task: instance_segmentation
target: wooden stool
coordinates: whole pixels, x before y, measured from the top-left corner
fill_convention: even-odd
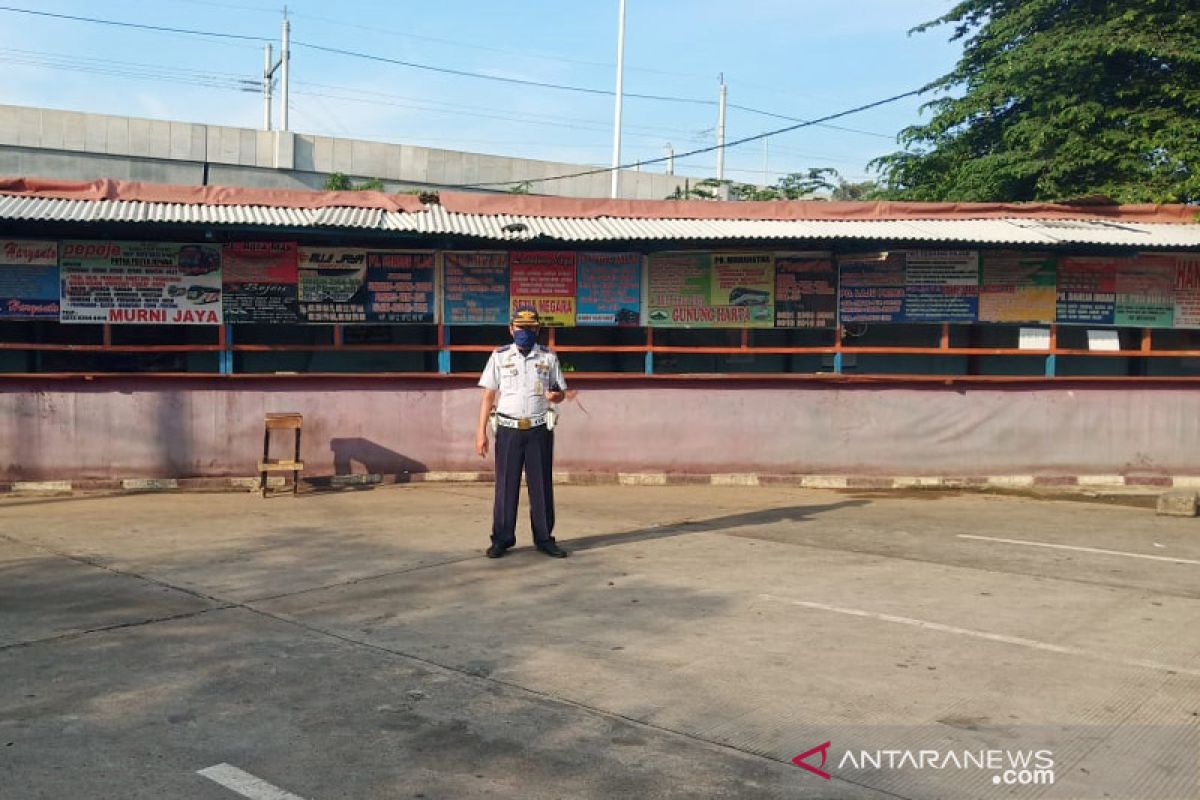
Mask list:
[[[305,467],[300,460],[301,446],[302,415],[294,412],[266,413],[265,421],[263,458],[257,465],[260,472],[260,490],[263,498],[267,497],[267,473],[274,471],[291,471],[293,475],[293,494],[298,494],[299,474]],[[290,429],[295,431],[294,448],[294,456],[292,460],[269,459],[269,451],[271,430],[285,430]]]

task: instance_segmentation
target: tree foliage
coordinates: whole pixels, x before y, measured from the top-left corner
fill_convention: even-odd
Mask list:
[[[354,184],[346,174],[335,172],[327,176],[324,186],[325,191],[384,191],[385,187],[382,181],[378,178],[371,178],[359,184]]]
[[[872,198],[877,188],[873,180],[856,183],[847,182],[834,168],[811,168],[804,171],[791,173],[781,178],[772,186],[759,186],[751,184],[726,181],[729,199],[735,201],[764,201],[810,199],[861,200]],[[719,199],[723,183],[715,178],[707,178],[682,188],[678,187],[667,199]]]
[[[941,25],[953,25],[952,41],[963,41],[963,56],[951,72],[929,85],[925,90],[948,93],[924,106],[933,113],[929,123],[908,128],[899,135],[904,150],[875,160],[887,196],[898,199],[988,201],[1063,200],[1100,195],[1122,202],[1200,202],[1200,5],[1194,0],[961,0],[945,15],[913,30],[920,33]]]

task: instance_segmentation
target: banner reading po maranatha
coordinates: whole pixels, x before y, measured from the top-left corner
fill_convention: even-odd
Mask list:
[[[220,324],[222,320],[221,254],[219,247],[212,245],[185,245],[157,242],[78,241],[62,243],[60,262],[60,320],[64,323]]]
[[[58,257],[58,244],[53,242],[14,240],[2,240],[0,244],[0,319],[57,319],[59,315]]]

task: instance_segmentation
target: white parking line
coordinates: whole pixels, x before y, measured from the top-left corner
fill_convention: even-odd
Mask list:
[[[1119,556],[1184,564],[1200,565],[1200,560],[1170,557],[1086,547],[1022,540],[963,534],[958,534],[957,538],[1000,543],[1021,545],[1084,552],[1107,555]]]
[[[244,771],[225,763],[221,763],[198,771],[199,774],[251,800],[305,800],[299,796],[281,789]]]
[[[1148,660],[1118,658],[1077,648],[1059,645],[1026,638],[985,632],[911,618],[780,597],[760,593],[759,598],[802,607],[887,622],[907,625],[933,631],[975,638],[1042,651],[1086,658],[1126,666],[1136,667],[1200,677],[1200,670],[1176,666]]]

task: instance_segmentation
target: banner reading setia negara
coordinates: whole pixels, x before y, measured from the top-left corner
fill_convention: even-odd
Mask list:
[[[293,324],[300,321],[298,297],[298,248],[295,242],[237,242],[224,245],[222,263],[225,320],[230,323]]]
[[[769,253],[668,253],[649,257],[648,294],[648,320],[650,325],[660,327],[773,327],[775,313],[774,302],[775,286],[774,255]]]
[[[443,253],[443,319],[446,324],[489,325],[507,325],[510,319],[508,254],[504,252],[448,252]]]
[[[577,259],[577,301],[576,324],[580,326],[596,325],[601,326],[636,327],[641,323],[642,256],[637,253],[579,253]]]
[[[0,319],[58,319],[60,313],[59,296],[58,243],[54,242],[15,240],[0,240]]]
[[[537,310],[543,326],[575,326],[576,278],[576,254],[572,252],[534,252],[514,251],[509,254],[511,311],[524,307],[531,307]]]
[[[220,324],[222,319],[221,251],[214,245],[185,245],[157,242],[134,243],[101,241],[64,242],[60,265],[60,320],[65,323]]]

